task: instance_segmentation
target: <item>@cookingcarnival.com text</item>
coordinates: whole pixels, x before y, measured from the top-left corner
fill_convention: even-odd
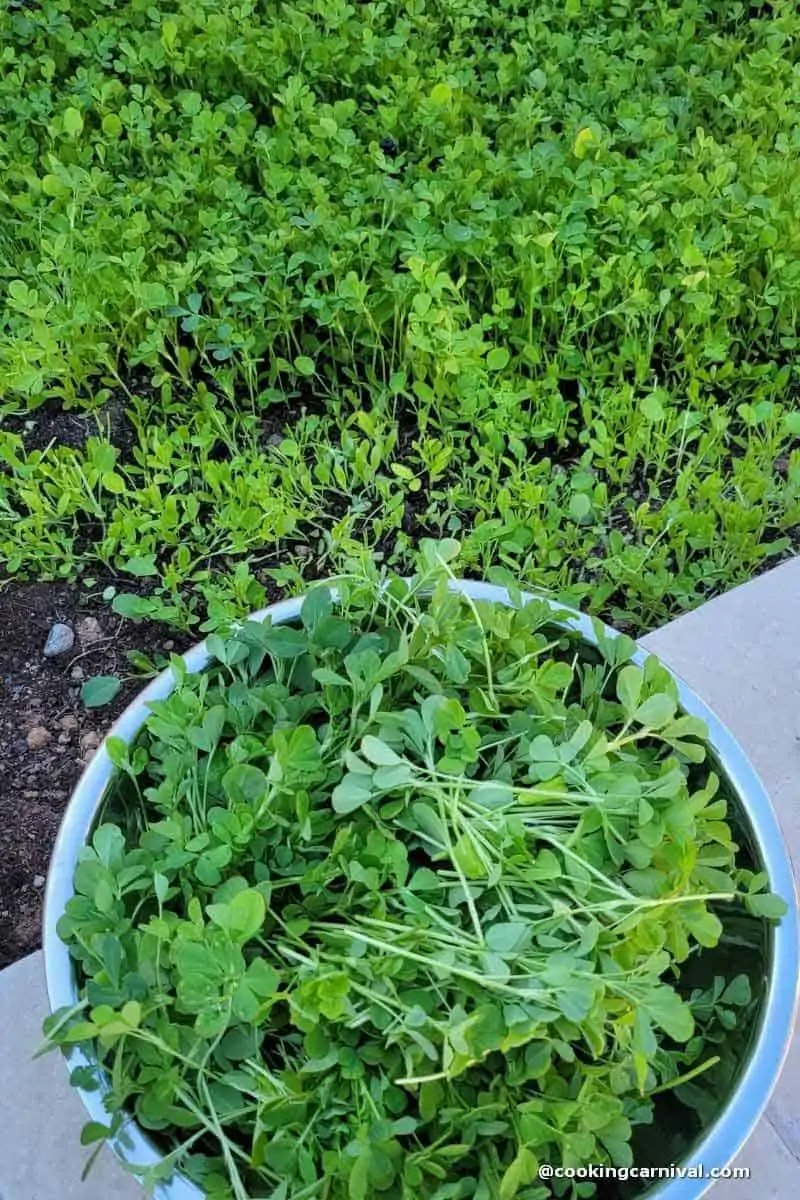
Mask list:
[[[746,1167],[707,1167],[700,1162],[687,1167],[674,1164],[666,1166],[619,1167],[603,1165],[589,1165],[577,1167],[559,1166],[543,1163],[538,1168],[539,1180],[564,1179],[586,1181],[602,1179],[612,1179],[622,1182],[632,1180],[687,1179],[732,1180],[750,1178],[750,1169]]]

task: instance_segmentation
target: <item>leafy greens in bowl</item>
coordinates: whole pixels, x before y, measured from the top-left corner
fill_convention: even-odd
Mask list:
[[[59,1008],[45,1024],[50,1044],[85,1052],[71,1079],[82,1091],[102,1094],[106,1119],[88,1124],[84,1139],[121,1143],[131,1117],[161,1152],[142,1172],[144,1182],[160,1188],[174,1174],[213,1200],[538,1199],[556,1195],[591,1196],[593,1182],[538,1179],[538,1166],[628,1165],[647,1156],[647,1130],[657,1131],[662,1161],[689,1148],[733,1089],[758,1019],[768,968],[772,921],[782,915],[746,821],[707,753],[705,724],[680,708],[677,682],[658,661],[595,622],[591,644],[551,601],[510,593],[508,605],[476,600],[453,577],[454,542],[423,543],[413,580],[366,573],[311,590],[294,625],[249,621],[205,643],[210,662],[197,674],[173,659],[174,686],[150,704],[134,740],[107,738],[104,751],[116,768],[56,928],[75,964],[77,1003]]]

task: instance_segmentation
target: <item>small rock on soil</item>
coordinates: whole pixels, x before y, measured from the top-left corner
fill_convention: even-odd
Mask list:
[[[56,657],[65,653],[72,649],[75,639],[74,631],[67,625],[63,623],[55,623],[50,630],[43,651],[44,657]]]
[[[26,739],[29,750],[33,751],[40,750],[52,740],[52,735],[48,729],[40,725],[36,725],[29,732]]]
[[[103,640],[104,634],[99,621],[94,616],[89,616],[80,620],[77,625],[77,630],[78,638],[82,647],[89,647]]]

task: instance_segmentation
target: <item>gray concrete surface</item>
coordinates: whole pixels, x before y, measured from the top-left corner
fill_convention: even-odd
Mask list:
[[[643,644],[675,670],[712,707],[740,741],[771,794],[796,866],[800,864],[800,565],[799,558],[681,618],[645,638]],[[86,1183],[79,1180],[88,1152],[78,1145],[83,1109],[69,1088],[64,1064],[55,1053],[33,1061],[30,1057],[39,1044],[41,1024],[47,1010],[41,957],[38,953],[0,972],[0,1200],[141,1200],[142,1192],[104,1149]],[[710,1191],[710,1200],[779,1200],[800,1190],[800,1040],[796,1040],[767,1113],[734,1165],[750,1169],[750,1179],[716,1183]]]
[[[60,1052],[51,1052],[35,1060],[31,1057],[41,1044],[42,1023],[48,1012],[42,956],[37,952],[0,972],[0,1200],[143,1200],[143,1190],[123,1171],[107,1148],[103,1147],[85,1183],[80,1176],[92,1149],[80,1147],[80,1131],[87,1118],[81,1102],[69,1087],[67,1069]]]

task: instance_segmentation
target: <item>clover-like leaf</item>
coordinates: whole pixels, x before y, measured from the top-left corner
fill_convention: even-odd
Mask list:
[[[83,683],[80,694],[83,704],[88,708],[102,707],[110,703],[115,699],[121,688],[121,680],[115,675],[98,675],[90,678]]]

